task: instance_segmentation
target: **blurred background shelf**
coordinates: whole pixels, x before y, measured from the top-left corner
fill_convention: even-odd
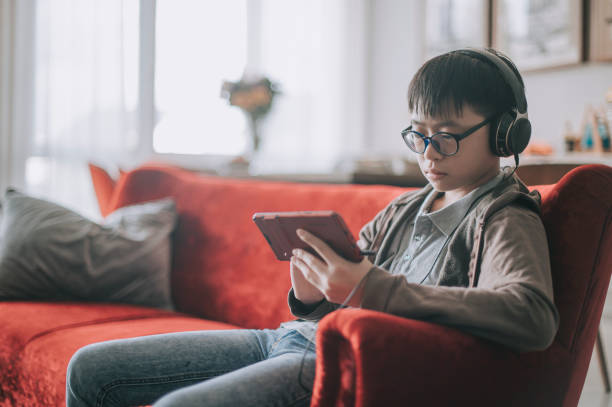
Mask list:
[[[555,183],[563,177],[568,172],[581,165],[590,164],[597,164],[612,165],[612,153],[565,153],[565,154],[545,156],[528,155],[521,158],[520,164],[517,173],[522,180],[528,185],[539,185]],[[514,165],[505,158],[503,161],[504,165]]]
[[[416,162],[399,158],[390,158],[386,159],[363,159],[339,165],[337,171],[329,173],[270,173],[250,174],[247,167],[230,170],[219,171],[217,175],[246,179],[314,183],[347,184],[363,184],[367,185],[376,184],[406,187],[423,187],[427,182]],[[521,157],[517,175],[528,185],[540,185],[556,183],[568,172],[581,165],[590,164],[602,164],[612,166],[612,153],[566,153],[568,154],[546,156],[528,155]],[[514,167],[514,161],[512,157],[501,159],[502,166]]]

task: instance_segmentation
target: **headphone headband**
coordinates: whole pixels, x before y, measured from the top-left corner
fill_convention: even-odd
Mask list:
[[[524,88],[514,71],[510,67],[511,62],[489,51],[476,48],[465,48],[456,51],[456,52],[473,57],[493,65],[502,76],[504,80],[510,87],[514,97],[517,111],[523,117],[527,118],[527,104],[525,96]]]
[[[519,74],[515,70],[514,64],[505,56],[497,54],[494,50],[471,48],[466,48],[455,51],[456,52],[480,60],[488,64],[497,70],[506,84],[510,87],[514,97],[515,105],[511,111],[501,113],[492,129],[490,136],[490,146],[493,153],[499,156],[504,157],[514,155],[518,167],[518,154],[523,151],[529,142],[531,131],[531,125],[528,118],[527,111],[527,105],[524,88],[522,81]]]

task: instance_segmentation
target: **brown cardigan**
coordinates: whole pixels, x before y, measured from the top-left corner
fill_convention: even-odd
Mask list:
[[[552,342],[558,327],[559,316],[554,303],[547,238],[539,213],[540,196],[537,191],[530,193],[517,177],[510,177],[502,182],[478,201],[454,233],[440,255],[442,271],[438,283],[432,286],[408,283],[403,275],[393,275],[379,267],[372,268],[363,281],[365,285],[361,307],[450,326],[522,351],[545,349]],[[359,244],[362,249],[378,251],[372,261],[376,266],[397,253],[402,237],[396,233],[401,223],[414,219],[421,204],[432,188],[430,184],[421,190],[408,192],[395,199],[361,230]],[[338,304],[323,301],[313,310],[302,307],[291,294],[289,304],[295,316],[309,320],[318,320],[328,313],[338,308]]]

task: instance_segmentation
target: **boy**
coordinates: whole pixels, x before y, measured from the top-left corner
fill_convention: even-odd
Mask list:
[[[320,239],[301,230],[298,235],[321,255],[322,260],[302,250],[294,251],[290,267],[292,286],[288,301],[294,315],[302,319],[281,324],[278,329],[192,332],[150,336],[90,345],[78,351],[69,364],[67,380],[67,405],[140,405],[156,401],[154,406],[237,405],[309,405],[315,367],[314,336],[318,320],[344,303],[452,326],[521,351],[544,349],[553,341],[559,318],[552,299],[552,287],[546,235],[538,214],[539,194],[529,192],[513,173],[499,170],[499,157],[514,154],[516,159],[530,138],[521,77],[511,61],[492,50],[459,50],[436,57],[424,64],[411,82],[407,96],[413,123],[401,133],[408,147],[417,154],[419,166],[430,183],[422,190],[406,193],[394,200],[360,231],[359,247],[376,251],[376,256],[354,264],[338,256]]]

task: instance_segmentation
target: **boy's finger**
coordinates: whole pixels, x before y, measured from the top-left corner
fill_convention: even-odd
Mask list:
[[[298,269],[304,278],[316,287],[318,288],[320,285],[320,277],[316,271],[311,267],[310,268],[309,264],[298,257],[294,255],[291,260]]]
[[[302,229],[298,229],[296,232],[298,236],[302,240],[314,249],[328,265],[338,260],[338,255],[322,240],[310,233]]]
[[[305,250],[299,249],[294,249],[292,252],[293,256],[303,264],[307,265],[307,266],[315,271],[315,272],[320,273],[322,269],[326,267],[326,265],[320,258],[313,254]]]

